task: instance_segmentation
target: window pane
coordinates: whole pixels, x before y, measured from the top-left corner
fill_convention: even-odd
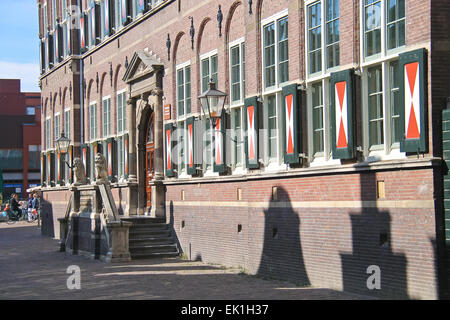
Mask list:
[[[177,79],[178,83],[177,88],[178,88],[177,93],[177,103],[178,115],[180,116],[184,114],[184,74],[183,69],[181,69],[177,71]]]
[[[187,66],[185,69],[185,77],[186,81],[185,86],[185,91],[186,103],[185,110],[186,114],[190,114],[191,112],[191,79],[190,66]]]
[[[318,3],[308,6],[308,43],[309,73],[314,73],[318,72],[322,70],[322,60],[321,45],[322,47],[321,38],[321,2],[316,2]]]
[[[365,12],[365,21],[364,25],[365,39],[365,56],[370,56],[381,52],[381,1],[369,0],[371,1],[366,1]]]
[[[267,88],[275,85],[275,27],[274,22],[264,27],[264,54],[265,84],[265,88]]]
[[[288,65],[289,56],[288,55],[288,19],[287,17],[278,21],[278,49],[279,71],[279,83],[285,82],[289,80]]]
[[[369,146],[376,145],[380,145],[384,143],[383,115],[382,86],[382,71],[380,66],[379,66],[368,69],[368,91],[369,95],[368,99],[369,125]]]
[[[339,41],[340,37],[339,28],[339,0],[327,0],[327,5],[326,10],[327,14],[326,21],[326,67],[331,68],[336,66],[340,64],[339,56],[340,52],[339,49]]]
[[[241,109],[239,108],[233,110],[234,130],[234,136],[235,154],[234,163],[236,166],[240,166],[242,161],[241,162],[242,156],[242,145],[241,140],[242,142],[241,123]]]
[[[202,92],[205,92],[208,88],[208,84],[210,80],[209,60],[209,58],[202,60]]]
[[[313,124],[313,149],[314,153],[323,152],[324,150],[324,140],[323,142],[324,137],[323,112],[323,108],[322,83],[317,83],[312,86],[311,92],[312,96]]]
[[[400,117],[400,111],[401,105],[400,107],[399,84],[399,70],[398,61],[390,62],[389,69],[390,96],[391,123],[391,143],[400,142],[401,138]]]
[[[277,130],[276,107],[276,96],[272,95],[267,97],[268,125],[268,129],[269,151],[269,157],[272,158],[276,158],[277,154]]]
[[[240,80],[240,73],[241,69],[240,62],[240,47],[239,45],[232,48],[231,49],[230,60],[231,58],[231,96],[232,102],[239,101],[241,100],[240,89],[241,85]]]

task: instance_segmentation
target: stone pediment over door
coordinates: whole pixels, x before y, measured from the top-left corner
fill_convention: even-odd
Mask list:
[[[162,78],[157,74],[163,70],[164,70],[164,66],[159,58],[151,52],[147,50],[142,50],[134,53],[122,80],[130,86],[130,97],[138,97],[141,95],[149,92],[157,87],[161,88],[161,83],[157,83]]]

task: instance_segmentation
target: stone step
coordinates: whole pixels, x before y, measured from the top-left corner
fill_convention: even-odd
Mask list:
[[[154,253],[173,252],[178,252],[177,245],[175,244],[153,244],[151,245],[130,245],[129,250],[131,255],[132,254],[150,254]]]
[[[161,253],[142,253],[136,254],[130,253],[132,259],[143,259],[160,258],[175,257],[179,256],[179,253],[177,252],[163,252]]]
[[[147,237],[171,237],[171,230],[167,229],[163,230],[149,230],[145,229],[133,230],[131,229],[129,233],[129,239],[139,239]]]
[[[131,222],[135,225],[140,224],[145,224],[162,223],[166,224],[166,220],[163,218],[159,218],[145,217],[138,216],[140,217],[122,217],[121,220],[124,221]]]
[[[173,238],[171,237],[155,237],[143,236],[140,238],[131,238],[129,239],[129,243],[130,247],[133,246],[145,245],[164,244],[174,244],[175,242]]]
[[[133,225],[130,227],[130,231],[132,229],[168,229],[169,227],[167,224],[163,223],[153,223],[149,224],[139,224]]]

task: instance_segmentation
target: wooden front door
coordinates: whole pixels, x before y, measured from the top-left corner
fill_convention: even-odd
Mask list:
[[[145,165],[145,174],[146,180],[145,178],[146,198],[146,211],[148,212],[151,208],[151,186],[150,184],[153,179],[154,173],[154,146],[155,148],[154,141],[154,113],[152,113],[149,119],[147,127],[146,155],[145,160],[146,158]]]

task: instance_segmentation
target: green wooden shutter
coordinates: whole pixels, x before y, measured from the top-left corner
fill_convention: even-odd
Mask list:
[[[225,122],[226,120],[224,111],[220,118],[216,119],[215,122],[214,135],[213,133],[214,139],[214,163],[213,168],[214,172],[222,173],[226,171],[226,161],[225,138],[226,126]]]
[[[40,42],[41,50],[41,57],[40,55],[41,61],[41,74],[43,74],[45,72],[46,64],[45,54],[46,52],[45,40],[43,38]]]
[[[258,107],[257,96],[245,99],[245,131],[246,129],[245,144],[246,166],[251,169],[254,168],[259,168],[258,155]]]
[[[165,125],[165,152],[166,156],[165,158],[166,176],[169,177],[173,177],[175,174],[174,170],[173,153],[172,154],[173,148],[172,150],[173,142],[173,125],[174,124],[170,123]]]
[[[55,154],[51,152],[50,151],[48,155],[49,159],[49,184],[50,186],[54,186],[55,184]]]
[[[283,142],[284,163],[299,163],[299,150],[301,150],[301,141],[299,134],[301,131],[301,123],[299,115],[301,114],[300,109],[300,96],[297,89],[297,84],[293,84],[282,87],[283,111],[282,110],[283,137]]]
[[[62,173],[62,168],[63,170],[62,163],[61,152],[57,152],[59,153],[56,153],[56,178],[57,184],[61,185],[63,184]]]
[[[196,149],[195,140],[195,134],[196,134],[194,126],[195,118],[191,117],[186,120],[186,129],[187,134],[186,138],[187,144],[187,173],[191,175],[193,175],[197,174],[195,159],[195,147]]]
[[[73,146],[69,146],[68,152],[68,156],[69,156],[67,160],[70,166],[71,167],[73,166]],[[67,178],[69,183],[72,184],[73,182],[73,169],[71,168],[68,168],[68,177],[65,178]]]
[[[95,3],[94,6],[94,11],[93,11],[95,15],[94,24],[93,28],[95,28],[95,43],[96,45],[100,43],[101,41],[101,7],[99,3]]]
[[[330,85],[330,98],[331,106],[330,110],[331,128],[331,141],[332,155],[333,159],[350,159],[354,157],[355,139],[355,101],[354,78],[354,73],[353,69],[349,69],[331,74]]]
[[[46,155],[43,153],[41,153],[41,184],[42,186],[46,185],[46,168],[47,170]]]
[[[54,64],[54,38],[52,34],[48,34],[48,55],[49,67],[52,68]]]
[[[129,135],[127,134],[126,133],[123,137],[124,141],[124,145],[123,143],[124,149],[123,161],[124,169],[124,174],[126,180],[129,176],[129,148],[128,150],[129,142]]]
[[[106,156],[107,162],[107,166],[108,180],[112,182],[116,180],[114,178],[114,174],[116,171],[115,165],[114,156],[116,153],[115,142],[114,138],[108,138],[106,142],[106,147],[105,149],[107,157]]]
[[[82,13],[80,23],[80,41],[81,53],[85,53],[83,52],[87,51],[88,43],[89,31],[88,33],[89,28],[88,27],[89,19],[87,14],[86,13]]]
[[[427,86],[426,49],[419,49],[414,51],[399,54],[400,89],[399,91],[400,97],[400,123],[402,131],[405,134],[400,143],[400,150],[403,152],[427,152]]]
[[[81,148],[82,150],[82,161],[84,165],[86,173],[86,176],[89,177],[90,175],[90,149],[89,145],[85,144],[83,144]]]

